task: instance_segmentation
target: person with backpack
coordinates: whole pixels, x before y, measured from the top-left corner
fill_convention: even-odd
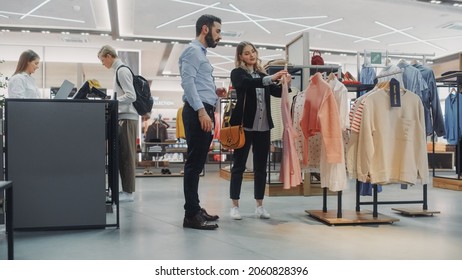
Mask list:
[[[209,215],[200,205],[198,190],[200,174],[204,167],[212,139],[212,134],[214,122],[214,111],[219,95],[226,93],[226,89],[222,88],[216,88],[212,73],[213,69],[206,56],[206,49],[215,47],[221,39],[221,19],[212,15],[202,15],[196,22],[196,38],[184,50],[179,59],[179,65],[181,77],[181,85],[184,91],[183,99],[184,105],[182,114],[187,144],[187,158],[184,169],[184,190],[185,202],[184,206],[185,214],[183,222],[183,227],[205,230],[213,230],[219,227],[217,224],[208,224],[208,222],[214,221],[220,218],[216,215]]]
[[[118,101],[118,109],[119,125],[118,129],[119,147],[119,152],[118,156],[119,164],[119,170],[122,186],[122,190],[119,194],[119,201],[134,201],[135,183],[136,149],[136,140],[139,115],[133,104],[136,99],[136,95],[133,83],[134,76],[128,67],[120,67],[125,65],[118,56],[114,48],[108,45],[104,45],[98,52],[98,57],[104,66],[109,69],[113,69],[120,85],[116,81],[114,84],[114,96]]]

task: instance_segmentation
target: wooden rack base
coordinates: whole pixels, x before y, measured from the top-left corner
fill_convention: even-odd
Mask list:
[[[220,177],[227,180],[230,180],[231,176],[231,173],[229,169],[221,168],[220,171]],[[252,181],[254,178],[253,172],[247,171],[245,171],[243,175],[243,181]]]
[[[273,183],[269,184],[266,184],[265,193],[266,196],[303,196],[304,194],[303,190],[303,185],[301,184],[295,187],[293,187],[289,189],[284,189],[282,183]]]
[[[448,189],[459,191],[462,191],[462,181],[460,180],[448,178],[444,178],[434,177],[433,180],[433,187],[439,188]]]
[[[370,224],[378,224],[393,223],[399,221],[399,219],[390,217],[379,213],[377,217],[373,217],[373,213],[370,211],[363,211],[365,210],[359,212],[346,210],[342,211],[342,218],[337,218],[337,210],[328,210],[326,213],[321,210],[305,210],[310,216],[326,224],[331,225],[347,225]]]
[[[399,212],[404,215],[411,216],[432,216],[435,214],[439,214],[442,212],[438,211],[434,211],[426,210],[415,208],[414,209],[410,208],[392,208],[392,210]]]

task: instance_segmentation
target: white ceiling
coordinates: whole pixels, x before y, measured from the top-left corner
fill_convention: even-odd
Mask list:
[[[108,42],[120,48],[155,50],[164,61],[156,63],[156,67],[160,67],[159,75],[164,71],[175,72],[176,60],[184,45],[171,45],[170,41],[189,42],[195,35],[194,24],[199,15],[206,13],[214,14],[222,19],[223,40],[220,47],[210,50],[209,54],[217,72],[228,73],[233,67],[234,48],[223,46],[245,40],[268,48],[259,52],[264,59],[283,58],[283,51],[274,49],[284,46],[303,32],[309,32],[311,49],[357,52],[368,50],[424,54],[440,57],[462,51],[462,7],[453,6],[461,1],[441,1],[452,3],[431,4],[427,1],[405,0],[347,0],[295,0],[277,1],[271,0],[259,1],[235,0],[231,1],[209,0],[59,0],[0,0],[0,28],[11,32],[0,32],[0,44],[33,44],[89,46],[99,46]],[[325,55],[325,61],[343,63],[345,58],[334,55]],[[51,34],[43,34],[41,30],[49,30]],[[25,28],[31,33],[20,33]],[[108,37],[101,37],[101,33],[108,34]],[[152,43],[158,39],[164,43]],[[443,28],[450,25],[457,28]],[[68,30],[70,34],[60,34]],[[91,35],[81,35],[86,31]],[[123,42],[113,40],[123,38]],[[135,38],[144,42],[134,42]],[[64,38],[72,42],[63,42]]]

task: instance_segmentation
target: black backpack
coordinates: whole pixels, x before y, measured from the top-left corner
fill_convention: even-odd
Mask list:
[[[133,85],[135,90],[136,96],[136,101],[133,102],[133,105],[139,115],[143,116],[152,111],[154,101],[152,97],[150,87],[148,82],[145,78],[140,75],[135,75],[131,69],[127,65],[122,65],[117,68],[116,73],[116,81],[118,86],[122,88],[120,83],[118,79],[118,70],[122,67],[127,67],[133,75]]]

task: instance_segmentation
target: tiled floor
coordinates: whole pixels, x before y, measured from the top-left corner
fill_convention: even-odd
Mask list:
[[[427,217],[407,217],[390,210],[397,205],[379,205],[379,213],[401,220],[392,224],[344,226],[328,226],[310,217],[305,213],[305,209],[321,209],[322,200],[320,196],[265,197],[265,205],[273,218],[261,221],[253,216],[255,206],[252,183],[244,181],[241,202],[242,221],[229,219],[230,200],[228,194],[229,181],[222,179],[217,171],[209,171],[201,178],[200,191],[201,204],[210,212],[220,216],[219,229],[215,231],[202,231],[182,228],[183,206],[182,177],[166,177],[137,178],[137,188],[135,202],[120,203],[121,229],[110,228],[95,230],[41,231],[15,232],[15,258],[26,260],[36,259],[95,260],[101,259],[114,260],[120,259],[137,260],[213,259],[274,260],[282,259],[331,260],[351,259],[355,260],[384,259],[392,260],[417,259],[462,260],[462,192],[429,187],[429,210],[438,210],[442,213]],[[383,187],[383,192],[379,194],[379,200],[420,200],[423,190],[419,185],[403,190],[397,185]],[[355,194],[352,181],[350,187],[343,195],[343,210],[354,210]],[[4,235],[0,233],[0,259],[6,259],[6,241]],[[329,196],[329,209],[336,209],[336,197]],[[406,205],[418,209],[422,205]],[[370,206],[361,206],[365,210],[370,210]],[[4,227],[0,226],[0,232],[4,232]]]

